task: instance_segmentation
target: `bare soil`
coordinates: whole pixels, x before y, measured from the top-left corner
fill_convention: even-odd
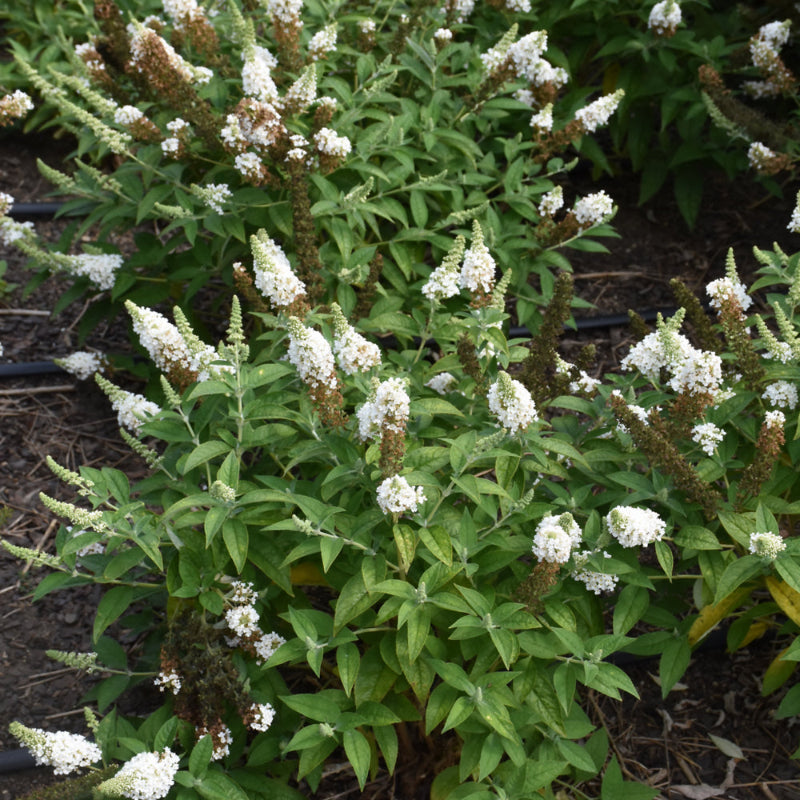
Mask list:
[[[626,666],[642,698],[618,703],[591,693],[588,705],[597,723],[606,726],[624,774],[660,789],[660,798],[727,798],[731,800],[766,800],[800,798],[800,772],[791,756],[800,742],[800,730],[773,716],[781,695],[761,698],[759,678],[777,653],[778,644],[763,640],[734,655],[719,651],[697,652],[680,688],[662,700],[654,676],[658,665],[646,662]],[[733,246],[743,279],[750,280],[757,265],[751,254],[752,245],[768,248],[777,240],[789,253],[796,249],[786,228],[793,204],[792,191],[784,199],[766,198],[744,179],[734,185],[709,174],[709,200],[693,232],[687,230],[674,203],[662,199],[637,208],[637,182],[623,178],[591,184],[577,180],[574,189],[583,193],[605,187],[621,208],[614,223],[622,238],[605,240],[609,254],[566,253],[573,264],[577,295],[593,303],[599,316],[675,305],[668,281],[678,275],[694,290],[723,273],[726,248]],[[40,491],[69,500],[44,463],[48,453],[65,466],[117,466],[135,478],[144,468],[119,439],[116,419],[104,397],[92,384],[81,383],[64,373],[0,379],[0,504],[9,510],[1,535],[18,545],[51,551],[57,523],[37,499]],[[42,575],[2,553],[0,563],[0,751],[17,747],[6,727],[15,718],[30,726],[85,732],[80,698],[92,681],[47,659],[45,649],[91,650],[91,625],[99,596],[93,587],[50,595],[33,605],[28,597]],[[0,339],[5,351],[0,364],[40,361],[66,355],[78,347],[74,329],[83,309],[75,305],[55,319],[49,312],[61,289],[58,278],[51,278],[30,295],[21,291],[29,276],[17,252],[5,247],[0,254],[9,264],[5,279],[21,287],[0,296]],[[23,202],[41,200],[47,188],[35,168],[36,155],[56,166],[65,152],[46,140],[0,138],[0,188]],[[391,777],[383,773],[361,794],[349,769],[334,765],[320,787],[319,798],[371,797],[426,798],[431,777],[422,760]],[[565,346],[592,341],[598,346],[598,373],[614,370],[632,342],[624,325],[565,335]],[[0,800],[13,800],[53,781],[50,769],[0,775]],[[125,352],[127,335],[121,324],[98,329],[82,347]],[[715,745],[710,734],[737,744],[745,759],[733,760]],[[37,223],[38,230],[54,240],[60,233],[62,222]]]

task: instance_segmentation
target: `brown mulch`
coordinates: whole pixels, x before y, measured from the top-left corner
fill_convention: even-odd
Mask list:
[[[587,707],[595,722],[606,726],[626,778],[644,781],[659,789],[663,798],[691,797],[676,786],[726,787],[713,796],[733,800],[769,800],[800,797],[800,774],[790,757],[800,741],[798,730],[772,716],[781,695],[762,699],[758,680],[776,653],[772,644],[762,641],[741,653],[707,652],[696,654],[680,688],[663,701],[654,678],[658,664],[646,662],[628,668],[642,699],[626,698],[621,704],[593,694]],[[754,244],[768,249],[777,240],[790,253],[794,248],[786,228],[794,200],[790,191],[784,200],[766,199],[744,179],[732,185],[710,175],[709,202],[693,231],[688,232],[673,202],[664,200],[637,208],[637,181],[620,179],[593,184],[575,177],[575,190],[584,194],[604,187],[621,207],[614,223],[622,238],[603,240],[612,252],[606,255],[567,251],[575,272],[576,293],[596,306],[595,314],[623,314],[630,306],[640,309],[674,306],[668,280],[679,275],[695,290],[723,273],[726,249],[733,245],[742,277],[749,283],[757,266],[750,251]],[[18,545],[51,549],[57,524],[38,502],[39,492],[72,499],[44,464],[48,454],[67,467],[106,465],[140,475],[142,466],[118,438],[116,418],[100,391],[63,374],[1,380],[0,386],[0,503],[11,511],[1,534]],[[45,649],[91,650],[90,628],[99,595],[93,586],[51,595],[33,606],[27,598],[41,575],[3,554],[0,558],[0,670],[0,749],[16,747],[6,728],[14,718],[32,726],[85,732],[80,701],[91,679],[61,668],[45,656]],[[6,349],[1,363],[36,361],[67,354],[78,347],[75,331],[82,308],[78,303],[56,319],[46,313],[62,288],[53,277],[28,297],[20,289],[0,298],[0,341]],[[395,797],[407,800],[425,796],[427,784],[415,763],[393,777],[383,774],[361,794],[347,766],[332,764],[320,788],[319,797]],[[22,201],[40,200],[45,188],[35,169],[35,153],[10,140],[0,140],[0,188]],[[615,370],[631,341],[625,326],[565,335],[565,346],[595,342],[599,349],[598,372]],[[0,800],[11,800],[53,780],[49,770],[40,769],[14,775],[0,774]],[[110,341],[122,348],[126,331],[109,326],[94,333],[88,343],[104,350]],[[17,252],[5,248],[0,254],[9,264],[6,279],[23,285],[27,279]],[[734,762],[709,738],[711,734],[739,745],[746,758]],[[53,240],[60,233],[62,222],[46,222],[36,226]]]

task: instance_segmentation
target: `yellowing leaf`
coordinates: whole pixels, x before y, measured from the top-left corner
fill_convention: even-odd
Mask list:
[[[690,628],[688,635],[688,641],[691,647],[696,644],[746,598],[751,593],[751,587],[743,586],[723,598],[717,603],[706,606],[701,612]]]
[[[772,576],[766,577],[766,584],[774,600],[785,614],[796,624],[800,625],[800,594],[784,582],[779,580]]]

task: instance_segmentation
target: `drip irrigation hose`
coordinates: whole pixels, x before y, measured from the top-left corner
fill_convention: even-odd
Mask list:
[[[7,215],[13,218],[42,217],[54,217],[65,203],[58,202],[15,203],[15,201]]]
[[[35,767],[36,763],[34,758],[26,748],[20,748],[19,749],[0,751],[0,774],[22,771]]]

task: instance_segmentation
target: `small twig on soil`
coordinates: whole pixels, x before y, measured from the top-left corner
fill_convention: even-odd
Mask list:
[[[573,276],[574,280],[612,278],[624,278],[645,277],[649,277],[648,273],[632,271],[605,271],[603,272],[579,273],[574,273]]]
[[[75,391],[75,385],[53,385],[40,387],[0,390],[0,397],[23,396],[35,395],[48,393],[67,392]]]
[[[21,316],[25,315],[30,316],[40,316],[47,317],[51,316],[52,312],[47,310],[25,309],[0,309],[0,315],[13,316]]]
[[[51,714],[44,717],[47,720],[74,715],[81,714],[81,716],[84,712],[83,708],[79,708],[64,712],[60,712]]]

